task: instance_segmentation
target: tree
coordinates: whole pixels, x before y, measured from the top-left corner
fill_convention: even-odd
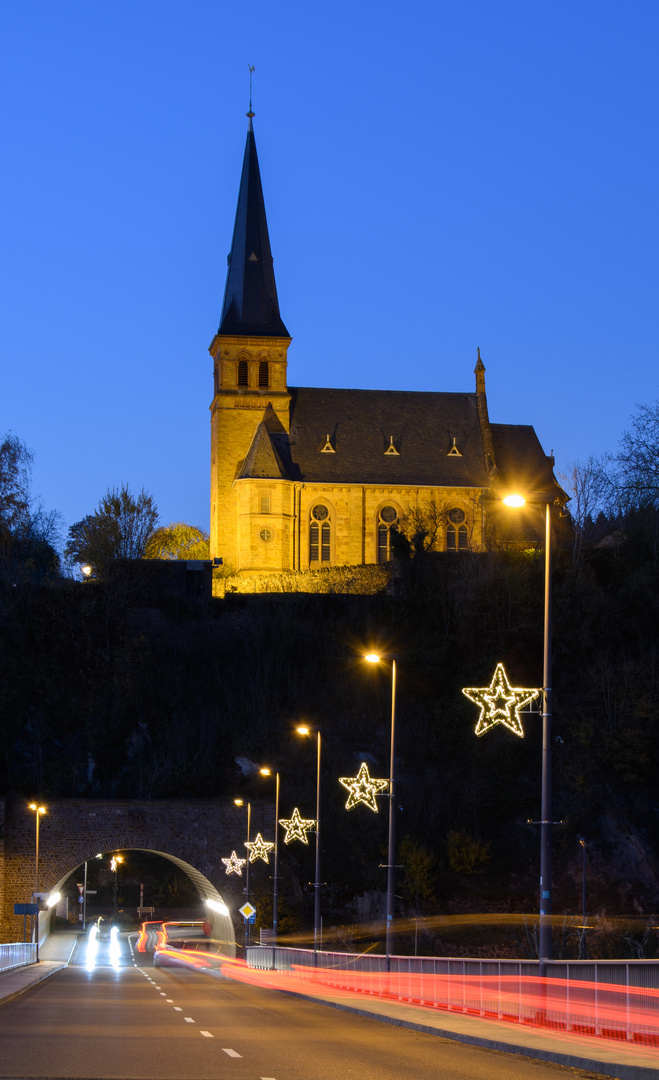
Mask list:
[[[70,527],[65,552],[66,556],[74,562],[89,565],[95,578],[105,578],[110,563],[117,559],[138,559],[144,557],[147,541],[158,523],[158,511],[152,496],[143,489],[135,499],[126,484],[119,489],[109,489],[100,501],[97,510]]]
[[[585,463],[574,462],[569,465],[567,475],[561,476],[561,481],[571,494],[570,516],[573,524],[572,543],[572,557],[574,565],[581,565],[584,541],[588,539],[587,533],[592,531],[592,522],[597,513],[601,509],[605,484],[603,462],[590,456]]]
[[[181,522],[177,522],[157,528],[148,539],[145,549],[144,558],[149,559],[166,559],[171,560],[178,559],[205,560],[209,559],[209,535],[201,529]]]
[[[638,406],[638,413],[631,418],[631,428],[622,435],[619,453],[609,459],[610,470],[608,478],[618,507],[624,510],[659,505],[659,400],[651,404]]]
[[[0,448],[0,540],[6,541],[9,535],[19,527],[28,525],[30,518],[30,484],[33,455],[18,437],[8,433],[1,437]]]

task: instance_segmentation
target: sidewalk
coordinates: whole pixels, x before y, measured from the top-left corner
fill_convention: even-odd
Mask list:
[[[77,944],[79,935],[77,931],[72,932],[61,932],[50,936],[39,950],[39,963],[24,966],[0,973],[0,1006],[24,994],[34,986],[57,971],[67,966]]]
[[[332,993],[327,987],[311,993],[304,985],[299,990],[291,986],[292,978],[285,973],[258,971],[259,977],[270,975],[269,979],[245,980],[302,998],[376,1020],[468,1044],[547,1061],[621,1080],[659,1080],[659,1049],[616,1040],[602,1039],[563,1032],[529,1028],[513,1023],[491,1020],[433,1008],[409,1005],[353,992]],[[232,965],[223,965],[223,971],[229,978],[240,977]]]

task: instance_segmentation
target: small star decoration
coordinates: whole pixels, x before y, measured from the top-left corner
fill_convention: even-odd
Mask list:
[[[280,819],[279,823],[287,831],[283,841],[287,844],[294,840],[298,840],[308,845],[307,831],[315,828],[316,824],[315,819],[302,819],[298,808],[294,808],[290,819]]]
[[[238,858],[236,852],[232,851],[230,858],[222,858],[222,861],[225,865],[227,875],[234,873],[242,876],[242,867],[246,864],[247,860]]]
[[[255,861],[259,858],[269,864],[268,853],[274,849],[275,845],[271,842],[264,841],[261,834],[259,832],[254,841],[246,841],[244,845],[249,851],[249,862],[251,863]]]
[[[540,694],[540,689],[519,688],[511,687],[502,664],[498,663],[490,687],[478,688],[467,688],[462,690],[463,694],[480,707],[481,711],[475,733],[479,736],[491,729],[495,724],[501,723],[518,736],[523,737],[524,733],[519,711],[522,707]]]
[[[344,808],[349,810],[359,803],[363,803],[375,812],[379,810],[374,796],[389,787],[389,781],[385,779],[371,779],[366,762],[362,763],[356,778],[340,778],[339,782],[349,791],[349,796]]]

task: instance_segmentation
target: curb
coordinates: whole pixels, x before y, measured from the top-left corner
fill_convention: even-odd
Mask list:
[[[23,986],[0,997],[0,1007],[22,996],[34,987],[57,972],[68,966],[68,961],[54,968],[42,971]]]

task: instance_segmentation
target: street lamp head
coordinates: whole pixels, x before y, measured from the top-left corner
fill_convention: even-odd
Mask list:
[[[273,775],[272,774],[272,770],[267,767],[263,767],[259,769],[259,771],[260,775],[267,776]]]
[[[305,725],[300,725],[302,726],[297,726],[295,730],[299,734],[303,736],[307,736],[311,734],[311,728]]]
[[[81,566],[81,571],[85,578],[88,578],[92,573],[92,568],[89,564],[85,564]]]
[[[372,652],[367,654],[362,658],[366,661],[373,664],[381,662],[381,657],[378,653]]]
[[[503,498],[504,505],[514,508],[519,508],[525,505],[526,499],[524,496],[518,493],[510,493]]]
[[[243,806],[244,804],[244,800],[240,798],[235,798],[233,801],[236,806]]]
[[[29,808],[33,810],[38,814],[46,814],[46,808],[42,806],[39,806],[35,803],[29,804]]]

